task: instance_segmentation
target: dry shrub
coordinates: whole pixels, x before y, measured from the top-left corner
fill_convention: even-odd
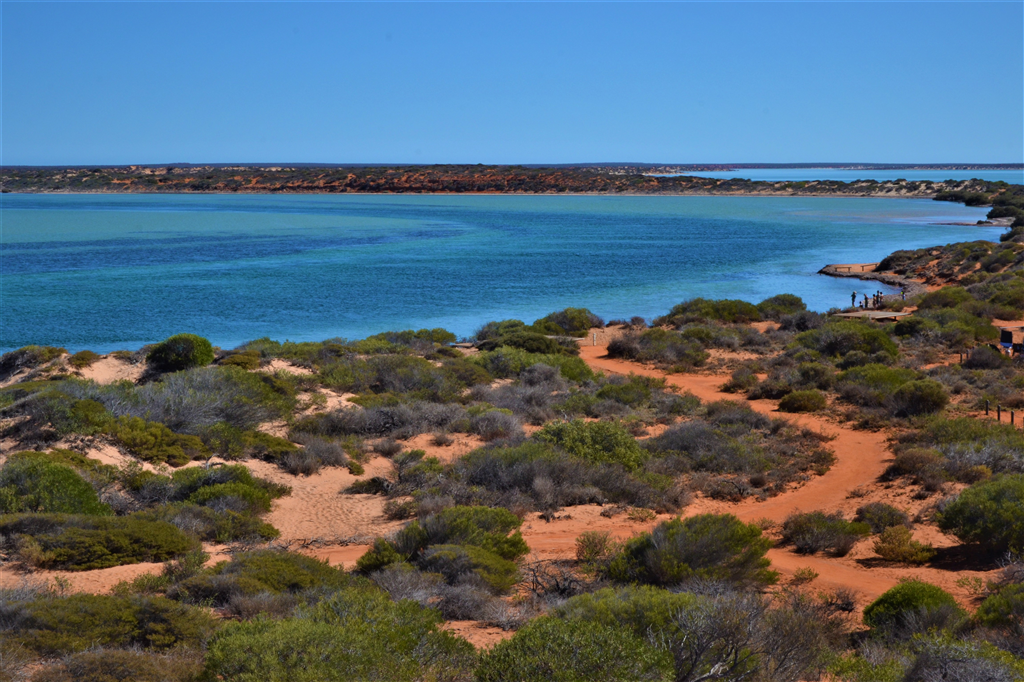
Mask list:
[[[922,564],[927,562],[935,555],[935,551],[930,544],[923,544],[912,539],[912,535],[910,529],[903,525],[894,525],[884,529],[873,546],[874,551],[885,560],[908,564]]]
[[[593,563],[606,558],[615,552],[615,543],[612,539],[610,533],[605,531],[586,531],[576,538],[576,558],[578,562],[585,564]]]

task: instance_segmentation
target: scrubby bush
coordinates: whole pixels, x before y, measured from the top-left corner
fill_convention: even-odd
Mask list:
[[[209,365],[215,359],[212,344],[205,338],[192,334],[179,334],[170,337],[152,348],[146,360],[162,371],[173,372]]]
[[[809,390],[795,391],[782,398],[779,405],[779,411],[794,413],[801,412],[815,412],[824,409],[828,405],[824,395],[819,391],[815,389]]]
[[[279,594],[286,593],[295,594],[314,589],[335,590],[363,583],[322,561],[296,553],[272,550],[254,550],[237,554],[229,561],[223,561],[214,566],[175,584],[169,592],[169,596],[194,602],[210,603],[220,606],[226,605],[237,597],[257,595],[262,593]]]
[[[203,670],[199,656],[164,654],[133,650],[111,649],[95,649],[75,654],[45,667],[32,676],[32,682],[193,682]]]
[[[672,679],[671,657],[656,649],[628,631],[587,621],[541,618],[518,631],[512,639],[496,645],[483,656],[476,675],[478,682],[580,682],[597,679],[623,682],[656,681],[660,682]]]
[[[913,416],[932,413],[940,411],[948,404],[949,399],[943,386],[937,381],[927,379],[907,382],[896,389],[892,396],[893,409],[898,416]]]
[[[788,315],[794,315],[806,311],[806,305],[800,297],[790,294],[780,294],[764,300],[757,304],[757,310],[761,313],[762,318],[772,320],[779,320]]]
[[[936,553],[929,544],[924,544],[912,539],[912,534],[909,528],[903,525],[894,525],[884,529],[874,544],[873,549],[881,558],[890,561],[908,564],[922,564],[928,562]]]
[[[578,536],[575,543],[576,547],[576,560],[582,564],[593,564],[608,557],[614,551],[616,543],[612,540],[610,533],[603,531],[585,531]]]
[[[555,422],[547,425],[535,435],[536,439],[551,443],[573,456],[595,463],[618,464],[622,466],[628,471],[635,471],[644,464],[647,454],[625,428],[612,422],[588,422],[580,420],[575,420],[568,422]]]
[[[964,542],[978,543],[990,551],[1000,553],[1008,551],[1020,553],[1024,551],[1024,474],[1011,475],[1001,475],[972,486],[962,492],[938,514],[940,528],[955,535]]]
[[[251,371],[260,368],[261,360],[259,352],[255,350],[246,350],[233,352],[224,357],[220,360],[219,364],[238,367],[242,369]]]
[[[762,318],[757,306],[745,301],[728,299],[712,300],[700,298],[695,298],[676,305],[670,311],[667,315],[654,319],[652,326],[661,326],[665,325],[678,326],[690,322],[697,322],[709,320],[731,323],[744,323],[758,321]]]
[[[839,374],[837,378],[838,389],[843,398],[851,402],[866,406],[881,406],[902,386],[917,379],[919,375],[913,370],[887,367],[876,362],[848,369]]]
[[[344,589],[307,611],[304,618],[278,621],[263,620],[229,625],[221,630],[208,647],[205,672],[212,678],[230,680],[287,680],[295,682],[322,682],[352,680],[384,680],[402,682],[426,679],[453,682],[470,682],[477,657],[471,644],[439,629],[442,618],[439,613],[408,600],[394,602],[383,592],[374,588]]]
[[[640,333],[627,332],[613,339],[609,344],[607,353],[610,357],[642,362],[650,362],[682,369],[702,366],[709,356],[698,341],[684,337],[677,332],[653,327]]]
[[[0,358],[0,376],[7,377],[24,368],[33,368],[51,361],[68,352],[65,348],[47,346],[29,345],[3,354]]]
[[[963,363],[963,367],[969,369],[998,369],[1009,366],[1012,362],[1011,358],[996,350],[988,346],[980,346],[971,350],[968,354],[967,358]]]
[[[880,533],[888,528],[896,526],[904,526],[909,527],[910,523],[908,515],[896,507],[880,502],[873,502],[858,508],[855,517],[855,522],[867,523],[870,527],[872,533]]]
[[[829,551],[837,556],[844,556],[850,551],[857,540],[870,534],[870,526],[865,523],[845,521],[839,513],[827,514],[820,511],[805,513],[797,513],[790,516],[783,522],[782,535],[784,540],[793,544],[799,552],[810,553],[821,551]]]
[[[731,515],[702,514],[693,517],[662,522],[651,533],[644,533],[627,541],[607,566],[607,577],[618,582],[651,584],[661,586],[676,585],[685,581],[700,578],[726,580],[741,584],[771,584],[777,579],[777,574],[769,569],[770,563],[765,554],[772,544],[756,525],[743,523]]]
[[[603,327],[605,322],[600,317],[585,308],[566,308],[566,309],[552,313],[534,322],[534,328],[546,328],[550,325],[554,325],[557,330],[553,333],[563,333],[573,336],[583,336],[590,328]]]
[[[19,556],[25,561],[41,568],[72,570],[88,570],[149,561],[165,561],[196,548],[199,544],[173,525],[136,516],[112,517],[47,514],[19,514],[0,517],[0,537],[5,536],[16,543]]]
[[[46,454],[30,452],[12,453],[0,469],[0,513],[32,512],[105,515],[110,514],[110,508],[101,502],[93,487],[87,482],[71,467],[54,461]]]
[[[156,464],[166,463],[172,466],[182,466],[195,458],[204,456],[208,451],[201,439],[196,436],[175,433],[165,425],[158,422],[148,421],[140,417],[122,417],[111,422],[108,428],[111,436],[126,449],[141,460]]]
[[[963,614],[954,597],[937,586],[917,580],[907,580],[887,591],[865,609],[863,618],[866,625],[885,633],[890,633],[907,625],[910,619],[940,612]]]
[[[885,353],[892,357],[898,356],[898,349],[894,341],[888,337],[884,329],[872,323],[849,320],[828,321],[820,328],[800,333],[796,338],[797,343],[805,347],[831,357],[840,357],[854,350],[858,350],[867,354]]]
[[[485,586],[496,594],[508,592],[518,580],[518,567],[514,562],[504,558],[493,552],[483,548],[470,545],[439,544],[427,546],[417,564],[425,571],[440,574],[451,585],[466,582],[468,578]]]
[[[582,359],[568,355],[541,354],[529,353],[520,349],[505,346],[492,351],[480,353],[471,357],[470,361],[479,365],[495,378],[517,378],[525,369],[538,364],[543,364],[557,368],[562,376],[571,381],[581,382],[595,379],[594,373]]]
[[[578,346],[574,343],[570,346],[561,344],[555,339],[549,338],[543,334],[523,331],[513,333],[477,343],[477,347],[483,352],[494,351],[503,347],[516,348],[531,354],[568,355],[579,355]]]
[[[163,650],[179,646],[199,646],[214,630],[214,621],[206,611],[174,602],[162,597],[125,597],[84,594],[74,594],[66,597],[44,596],[25,602],[7,606],[15,612],[13,620],[17,625],[7,632],[29,649],[41,655],[58,655],[83,651],[96,646],[134,646]]]
[[[1005,586],[987,597],[979,607],[975,615],[975,620],[980,624],[987,627],[1004,629],[1019,637],[1024,637],[1024,582]]]
[[[293,428],[294,432],[314,435],[323,437],[356,436],[372,438],[390,437],[395,438],[407,438],[421,433],[450,428],[467,419],[468,414],[462,406],[455,404],[439,404],[419,401],[395,405],[358,409],[346,408],[298,421]]]
[[[89,350],[83,350],[71,355],[68,359],[68,364],[77,369],[83,369],[89,367],[102,357],[98,354]]]

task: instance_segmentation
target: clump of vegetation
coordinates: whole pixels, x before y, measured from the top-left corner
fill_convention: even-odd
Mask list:
[[[22,561],[41,568],[80,571],[151,561],[164,561],[197,548],[198,543],[172,524],[159,521],[152,521],[136,515],[117,517],[50,514],[16,514],[0,517],[0,537],[6,537],[6,549],[15,551]]]
[[[872,533],[880,533],[891,527],[904,526],[909,528],[910,522],[908,515],[900,509],[881,502],[874,502],[858,508],[855,518],[855,522],[867,523],[870,527]]]
[[[942,509],[938,516],[940,528],[955,535],[964,542],[977,543],[994,554],[1007,552],[1024,553],[1024,474],[994,476],[991,480],[976,484],[965,490]]]
[[[77,369],[83,369],[89,367],[102,357],[98,354],[89,350],[83,350],[71,355],[68,359],[68,364]]]
[[[25,512],[108,515],[112,512],[109,507],[101,502],[94,488],[72,467],[51,456],[42,453],[28,452],[11,453],[0,470],[0,514]]]
[[[870,534],[870,527],[867,523],[846,521],[839,513],[829,514],[819,511],[804,513],[797,513],[790,516],[784,521],[782,528],[782,536],[785,541],[792,543],[800,553],[814,553],[827,550],[836,556],[845,556],[858,540]]]
[[[963,612],[952,595],[937,586],[917,580],[907,580],[887,591],[864,610],[864,621],[866,625],[886,635],[894,635],[901,630],[915,627],[915,619],[930,617],[943,623],[963,616]]]
[[[625,428],[612,422],[588,422],[580,420],[574,420],[569,422],[554,422],[549,424],[535,435],[538,440],[552,443],[570,455],[594,463],[618,464],[630,472],[638,470],[647,458],[647,454]]]
[[[5,634],[37,654],[52,656],[84,651],[97,646],[129,647],[134,646],[146,649],[167,650],[176,647],[198,647],[216,629],[212,617],[204,610],[177,603],[162,597],[123,597],[103,595],[75,594],[63,597],[45,594],[25,601],[10,601],[5,604],[7,622],[13,624]]]
[[[151,348],[146,360],[161,371],[174,372],[208,365],[214,361],[214,353],[212,345],[207,339],[194,334],[185,333],[172,336]]]
[[[607,680],[617,682],[660,682],[671,678],[671,658],[666,652],[658,650],[633,633],[618,628],[583,620],[564,620],[540,618],[518,631],[512,639],[497,644],[482,657],[476,677],[480,682],[497,682],[514,679],[524,682],[543,682],[549,680]]]
[[[652,328],[639,333],[627,332],[610,341],[608,348],[608,357],[619,358],[640,362],[648,362],[671,367],[678,370],[683,370],[703,365],[709,356],[699,342],[673,331],[657,328]]]
[[[780,411],[793,413],[804,412],[815,412],[823,410],[828,405],[825,396],[819,391],[815,389],[810,390],[795,391],[786,395],[780,402],[779,407]]]
[[[771,584],[777,580],[777,574],[769,569],[770,561],[764,556],[772,543],[756,525],[743,523],[731,515],[704,514],[693,517],[662,522],[651,533],[644,533],[625,542],[620,551],[607,565],[606,576],[617,582],[670,586],[696,579],[724,580],[738,584]]]
[[[853,351],[859,351],[869,355],[883,353],[893,358],[898,356],[898,346],[886,333],[884,329],[873,323],[850,320],[830,320],[821,327],[800,333],[796,338],[796,342],[804,347],[830,357],[841,357]]]
[[[881,558],[890,561],[908,564],[923,564],[930,560],[936,553],[930,544],[924,544],[912,539],[912,535],[910,529],[904,525],[894,525],[884,529],[874,544],[873,549]]]
[[[427,679],[469,682],[478,660],[471,644],[439,628],[442,619],[439,612],[408,600],[393,602],[383,591],[368,587],[342,590],[306,611],[303,618],[277,621],[265,620],[232,624],[222,628],[209,644],[206,659],[206,674],[212,678],[293,680],[299,682],[339,679],[339,670],[349,679],[385,679],[400,682]]]
[[[14,374],[21,369],[31,369],[47,363],[67,353],[66,348],[46,346],[30,345],[4,354],[0,357],[0,377],[6,378]]]
[[[745,301],[728,299],[714,300],[695,298],[676,305],[670,311],[667,315],[657,318],[652,322],[652,326],[671,326],[678,327],[691,322],[716,321],[730,323],[745,323],[758,321],[762,318],[758,307]],[[792,302],[783,302],[784,305]]]
[[[764,300],[757,304],[757,309],[763,319],[774,320],[778,321],[785,317],[799,314],[806,311],[806,305],[800,297],[790,294],[780,294]]]
[[[203,667],[198,655],[117,649],[93,649],[72,655],[44,667],[32,677],[32,682],[191,682],[199,676]]]

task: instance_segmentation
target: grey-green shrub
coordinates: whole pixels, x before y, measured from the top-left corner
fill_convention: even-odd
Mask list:
[[[147,361],[151,363],[161,370],[171,372],[208,365],[214,361],[214,354],[212,344],[206,339],[197,335],[185,333],[172,336],[152,348],[147,357]]]

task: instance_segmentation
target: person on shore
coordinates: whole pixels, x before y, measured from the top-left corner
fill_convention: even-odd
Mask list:
[[[868,309],[869,307],[869,301],[867,293],[863,294],[864,298],[864,306],[863,304],[864,309]]]
[[[906,301],[906,292],[905,288],[902,288],[901,291],[901,297],[903,301]]]
[[[856,307],[856,302],[857,292],[853,291],[851,295],[851,305],[852,307]]]

